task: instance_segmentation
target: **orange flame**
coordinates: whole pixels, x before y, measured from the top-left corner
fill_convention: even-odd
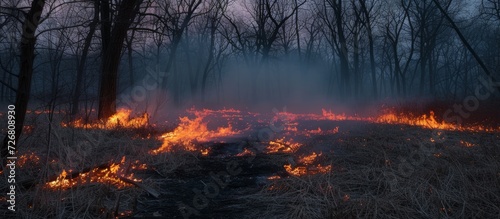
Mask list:
[[[287,140],[286,141],[284,136],[283,138],[270,141],[268,144],[267,151],[267,153],[279,153],[277,152],[286,153],[290,153],[294,152],[302,146],[302,144],[295,142],[293,142],[293,139]]]
[[[70,171],[63,170],[56,180],[48,182],[45,185],[46,188],[57,189],[68,189],[78,185],[86,184],[91,183],[99,183],[112,185],[118,188],[124,188],[132,185],[125,182],[120,178],[125,178],[137,182],[141,182],[142,180],[135,178],[133,173],[127,174],[126,171],[128,165],[125,165],[125,156],[123,156],[121,162],[112,164],[108,167],[104,168],[95,168],[87,172],[79,174],[76,178],[68,178],[68,172],[70,173],[73,171],[69,170]],[[137,161],[131,165],[131,168],[134,169],[146,168],[145,164],[141,164]]]
[[[459,126],[452,123],[448,123],[444,121],[440,122],[437,121],[433,111],[430,111],[429,115],[422,115],[418,117],[415,117],[411,115],[400,114],[398,115],[394,113],[388,113],[384,114],[373,120],[375,122],[381,123],[396,124],[404,124],[423,127],[424,128],[432,129],[451,130],[468,131],[479,132],[477,131],[491,132],[500,131],[500,127],[496,128],[490,128],[483,126],[477,125]]]
[[[203,120],[207,114],[212,111],[202,111],[200,112],[195,112],[196,118],[194,119],[190,119],[187,117],[181,117],[179,126],[173,131],[162,135],[163,143],[161,147],[157,149],[151,151],[152,154],[157,154],[171,151],[173,146],[178,145],[182,146],[185,150],[194,151],[198,150],[195,145],[195,142],[205,142],[219,138],[231,136],[236,135],[241,132],[233,130],[231,123],[226,127],[220,127],[215,130],[209,130],[207,126],[207,122],[204,122]]]
[[[293,168],[291,164],[288,164],[284,165],[285,170],[291,175],[295,176],[312,175],[320,173],[326,173],[331,171],[331,165],[328,165],[324,166],[320,164],[313,165],[317,158],[321,157],[323,153],[316,154],[314,151],[312,154],[300,157],[299,162],[300,164]]]
[[[149,122],[148,115],[146,112],[142,116],[133,118],[129,116],[131,116],[131,110],[122,108],[117,110],[117,113],[108,118],[105,122],[87,123],[82,119],[75,120],[69,124],[64,123],[60,124],[64,127],[71,126],[77,128],[105,129],[113,129],[118,127],[129,128],[138,128],[147,126]]]
[[[331,165],[323,166],[320,164],[315,165],[317,166],[298,166],[294,168],[289,164],[285,164],[287,165],[284,165],[285,170],[291,175],[295,176],[312,175],[320,173],[326,173],[331,171]]]

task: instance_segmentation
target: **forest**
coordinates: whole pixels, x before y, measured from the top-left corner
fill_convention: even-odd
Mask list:
[[[493,186],[500,184],[500,117],[498,113],[500,95],[500,0],[121,0],[0,0],[0,114],[2,173],[5,177],[0,186],[6,192],[0,215],[33,218],[124,218],[147,217],[180,218],[236,218],[245,215],[251,218],[407,218],[488,218],[500,216],[500,189]],[[16,160],[15,175],[12,169],[13,156]]]

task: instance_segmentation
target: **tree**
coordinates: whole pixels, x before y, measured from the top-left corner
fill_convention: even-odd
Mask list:
[[[22,131],[30,96],[31,86],[31,80],[33,73],[33,64],[35,56],[34,53],[35,49],[36,37],[35,33],[40,22],[41,15],[45,4],[45,0],[33,0],[29,11],[25,14],[25,18],[23,22],[20,46],[20,61],[18,82],[17,93],[16,91],[15,110],[16,121],[15,128],[15,140],[19,139]],[[7,149],[9,140],[8,135],[4,139],[3,144],[2,157],[6,157],[8,152]]]
[[[120,61],[123,44],[128,30],[135,17],[138,12],[142,0],[134,0],[122,1],[118,8],[118,13],[113,23],[112,29],[110,32],[111,25],[110,20],[109,5],[107,0],[102,0],[101,19],[103,22],[101,29],[103,52],[101,77],[99,97],[98,119],[106,119],[116,113],[117,82],[118,74],[118,69]]]
[[[339,79],[339,96],[346,97],[350,95],[350,77],[349,60],[348,47],[345,27],[346,25],[344,20],[345,14],[345,8],[342,0],[326,0],[319,3],[317,7],[318,13],[326,29],[324,29],[324,33],[332,51],[332,55],[336,53],[340,60]]]
[[[75,84],[75,89],[73,94],[71,114],[76,115],[79,110],[79,103],[82,89],[86,63],[89,50],[91,43],[99,21],[99,0],[93,0],[94,14],[92,21],[90,22],[88,31],[85,38],[83,47],[82,52],[80,56],[77,60],[77,72]]]
[[[366,29],[368,37],[369,46],[370,64],[371,75],[372,85],[373,98],[377,99],[378,88],[377,90],[376,71],[375,67],[376,65],[375,61],[374,46],[374,42],[372,26],[372,13],[375,3],[374,1],[371,5],[367,6],[366,0],[359,0],[359,3],[361,8],[361,12],[364,18],[365,19],[360,19],[363,21],[363,25]]]

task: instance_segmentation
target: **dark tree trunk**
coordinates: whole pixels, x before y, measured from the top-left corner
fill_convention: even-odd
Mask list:
[[[131,87],[134,85],[135,81],[134,73],[133,68],[133,46],[132,48],[134,36],[135,31],[133,29],[130,38],[126,37],[127,53],[128,67],[129,73],[129,77],[130,83],[129,83]]]
[[[99,98],[99,102],[98,119],[106,119],[116,113],[117,80],[118,76],[118,70],[123,44],[129,27],[136,15],[136,7],[138,7],[142,0],[128,0],[121,3],[119,7],[117,16],[114,23],[111,34],[112,39],[107,47],[103,47],[104,53],[102,66],[101,79]]]
[[[166,68],[165,72],[169,73],[177,54],[177,50],[185,30],[188,26],[197,8],[201,5],[202,1],[203,0],[198,0],[194,1],[190,1],[192,2],[188,5],[188,10],[186,16],[179,27],[177,23],[174,24],[175,28],[174,28],[172,41],[171,45],[171,49],[169,57],[167,61]],[[165,88],[167,87],[167,80],[163,80],[162,87]],[[178,20],[176,19],[171,19],[174,20]]]
[[[367,8],[365,0],[361,0],[363,1],[360,1],[362,13],[364,14],[365,20],[365,25],[367,29],[369,45],[370,66],[371,73],[373,98],[377,100],[378,96],[377,91],[378,93],[376,78],[376,67],[374,51],[374,44],[373,33],[371,25],[371,20],[370,13]]]
[[[35,48],[36,38],[35,32],[39,24],[40,18],[45,2],[44,0],[33,0],[29,12],[26,14],[22,29],[20,48],[20,68],[16,98],[15,103],[15,139],[17,142],[21,135],[28,105],[31,87],[31,81],[33,73],[34,52]],[[3,142],[2,157],[8,156],[8,143],[9,139],[7,134]]]
[[[341,80],[341,85],[340,87],[341,91],[341,95],[345,97],[350,95],[350,78],[349,65],[348,50],[347,41],[344,32],[343,13],[342,0],[334,0],[333,3],[333,7],[336,19],[336,24],[340,48],[339,56],[340,60]]]
[[[99,19],[99,0],[94,0],[94,17],[84,42],[84,47],[82,51],[82,54],[78,63],[76,81],[75,86],[75,90],[73,95],[71,115],[76,115],[79,110],[79,104],[81,93],[82,88],[86,62],[88,54],[92,39],[94,35]]]
[[[202,79],[202,101],[205,101],[206,93],[206,85],[208,77],[208,75],[210,71],[210,67],[214,58],[214,52],[215,42],[216,22],[215,17],[214,19],[211,23],[210,36],[210,45],[208,50],[209,54],[209,56],[204,68]]]

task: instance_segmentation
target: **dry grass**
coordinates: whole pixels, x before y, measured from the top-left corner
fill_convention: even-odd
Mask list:
[[[487,140],[488,136],[479,137],[475,134],[449,133],[448,140],[442,144],[438,144],[433,154],[427,155],[416,147],[414,140],[407,141],[408,136],[427,136],[429,131],[413,129],[403,135],[396,135],[396,129],[385,130],[381,128],[371,131],[372,135],[366,138],[348,137],[341,142],[337,142],[338,148],[348,151],[342,155],[331,157],[334,168],[330,174],[284,178],[271,181],[261,192],[240,198],[247,202],[250,210],[244,214],[251,218],[500,218],[500,151],[498,143],[494,141],[481,143],[488,146],[473,148],[467,148],[458,144],[457,138],[472,135],[472,138]],[[406,178],[398,169],[401,162],[398,157],[409,159],[409,155],[414,151],[425,157],[425,161],[412,167],[413,173]]]
[[[417,143],[430,140],[431,131],[413,127],[375,125],[370,128],[314,138],[304,144],[301,151],[305,153],[319,143],[333,148],[333,153],[323,152],[324,163],[333,165],[330,173],[297,177],[291,176],[269,181],[259,192],[238,197],[234,204],[236,209],[247,209],[233,214],[248,218],[500,218],[500,159],[499,136],[495,134],[448,132],[445,143],[435,143],[432,153],[422,152]],[[45,189],[42,185],[52,176],[56,176],[64,169],[80,170],[113,161],[119,161],[124,155],[129,160],[140,160],[165,179],[174,177],[177,171],[198,173],[209,172],[201,164],[198,155],[190,152],[178,151],[152,156],[148,151],[161,145],[160,141],[153,138],[146,138],[148,130],[87,130],[68,128],[53,125],[49,134],[48,125],[38,125],[29,136],[25,134],[20,143],[19,154],[33,152],[41,158],[36,162],[31,162],[18,169],[18,182],[32,181],[31,185],[18,190],[17,216],[21,218],[107,218],[121,216],[140,211],[138,204],[148,193],[134,186],[118,189],[111,185],[92,183],[65,190]],[[400,168],[403,158],[410,160],[411,153],[425,157],[424,161],[412,166],[412,174],[406,174]],[[160,180],[155,181],[146,177],[144,183],[155,188],[163,194],[172,194],[172,203],[177,201],[173,188],[156,188],[156,183],[161,184]],[[146,202],[161,206],[164,199],[151,198]],[[287,163],[285,158],[273,157],[273,163]],[[32,124],[46,124],[45,118],[39,118]],[[6,191],[6,179],[0,181],[0,189]],[[460,140],[465,140],[474,146],[466,148]],[[5,207],[0,210],[0,217],[5,217]],[[183,181],[183,176],[177,176],[179,181]],[[189,193],[192,188],[182,188]],[[186,200],[190,201],[192,197],[188,195]]]
[[[19,142],[18,157],[24,154],[35,154],[37,158],[30,157],[22,167],[18,166],[16,174],[17,187],[16,216],[20,218],[110,218],[126,216],[136,210],[138,196],[147,192],[132,185],[125,188],[119,189],[114,186],[100,183],[88,183],[68,189],[49,189],[44,186],[47,181],[57,176],[64,170],[71,170],[78,172],[88,168],[119,161],[124,156],[130,161],[139,160],[154,168],[161,166],[162,171],[166,173],[173,171],[180,166],[188,155],[178,156],[174,153],[165,155],[161,157],[151,157],[148,152],[152,148],[156,148],[160,142],[147,136],[142,130],[119,129],[113,130],[96,130],[61,127],[57,118],[49,127],[47,118],[42,115],[29,120],[30,124],[35,124],[29,134],[24,134]],[[0,211],[0,217],[5,218],[9,215],[4,201],[4,207]],[[8,186],[6,178],[0,182],[0,189],[6,191]],[[150,184],[146,178],[143,183]]]

